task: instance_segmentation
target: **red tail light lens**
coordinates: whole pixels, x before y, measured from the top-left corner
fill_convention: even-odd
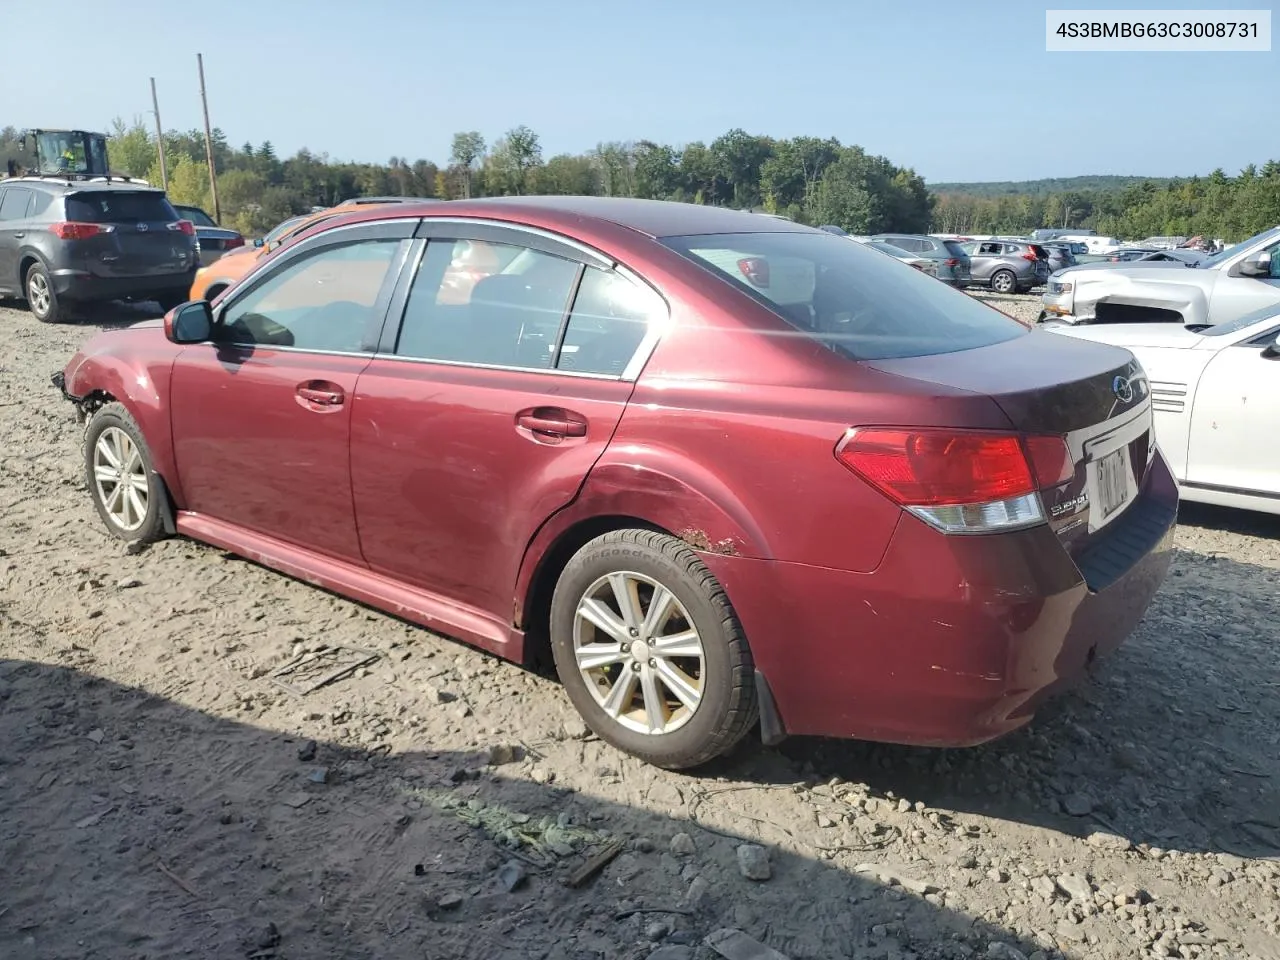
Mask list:
[[[1035,262],[1039,259],[1035,252],[1029,252],[1022,255],[1023,259],[1033,262]]]
[[[839,461],[904,509],[945,533],[986,533],[1032,526],[1046,518],[1037,490],[1066,481],[1074,472],[1067,446],[1061,437],[1022,437],[1011,433],[930,428],[891,428],[869,427],[851,429],[835,449]]]
[[[903,506],[927,506],[980,503],[1022,495],[1036,490],[1030,466],[1017,435],[925,429],[860,428],[853,431],[840,445],[837,455],[844,464]]]
[[[104,233],[110,232],[113,228],[109,225],[81,222],[57,222],[49,225],[48,230],[60,239],[67,240],[77,240],[86,239]]]
[[[167,225],[169,230],[180,232],[188,236],[195,236],[195,231],[194,222],[183,219]]]
[[[1039,488],[1043,490],[1067,482],[1075,476],[1075,467],[1071,459],[1070,451],[1064,439],[1057,436],[1033,436],[1025,438],[1026,448]]]
[[[737,265],[743,276],[755,286],[764,288],[769,286],[770,274],[768,261],[760,256],[740,259]]]
[[[243,237],[235,237],[226,240],[224,245],[225,249],[237,248],[245,246],[245,241]]]
[[[960,265],[961,261],[957,258],[949,258],[945,261],[945,265],[949,267],[954,267]]]

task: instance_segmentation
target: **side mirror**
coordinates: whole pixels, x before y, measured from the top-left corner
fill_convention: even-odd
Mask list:
[[[213,326],[213,315],[209,301],[197,300],[184,303],[167,312],[164,318],[164,329],[166,338],[174,343],[181,344],[203,343],[211,338]]]
[[[1270,277],[1272,270],[1272,258],[1270,252],[1264,251],[1248,258],[1240,263],[1239,268],[1240,275],[1255,277]]]
[[[263,238],[257,238],[253,240],[253,247],[258,248],[263,247],[265,242]]]
[[[1271,360],[1280,359],[1280,334],[1277,334],[1276,338],[1269,344],[1264,349],[1262,353],[1263,357]]]

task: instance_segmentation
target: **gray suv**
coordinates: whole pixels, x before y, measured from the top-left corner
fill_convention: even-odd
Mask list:
[[[889,244],[914,255],[936,262],[936,271],[928,271],[942,281],[954,286],[965,287],[970,279],[970,265],[969,256],[957,241],[921,235],[895,234],[876,234],[869,239]]]
[[[193,224],[179,216],[163,191],[130,180],[76,180],[44,176],[26,176],[0,180],[0,297],[13,296],[26,300],[33,315],[42,322],[59,322],[80,304],[121,299],[157,301],[164,310],[187,300],[199,261]]]
[[[999,293],[1022,293],[1047,281],[1050,273],[1049,261],[1037,244],[1000,240],[968,241],[963,246],[970,259],[971,278],[974,285],[985,285]]]

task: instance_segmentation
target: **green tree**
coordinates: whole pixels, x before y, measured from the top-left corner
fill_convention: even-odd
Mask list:
[[[476,164],[482,160],[485,154],[486,145],[485,140],[478,131],[456,132],[453,136],[450,163],[459,169],[462,176],[463,190],[462,197],[467,198],[471,197],[472,177]]]

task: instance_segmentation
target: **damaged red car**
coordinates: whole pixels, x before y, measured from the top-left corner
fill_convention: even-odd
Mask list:
[[[1042,702],[1120,644],[1142,618],[1167,573],[1178,505],[1176,488],[1153,435],[1150,387],[1127,350],[1035,331],[903,264],[823,231],[749,213],[678,203],[611,198],[523,197],[361,209],[306,230],[217,298],[178,306],[163,318],[95,336],[52,379],[86,419],[85,478],[106,530],[127,541],[179,535],[206,542],[517,662],[549,654],[575,707],[600,738],[651,763],[677,769],[706,763],[754,731],[767,743],[802,734],[957,747],[991,740],[1028,722]]]

